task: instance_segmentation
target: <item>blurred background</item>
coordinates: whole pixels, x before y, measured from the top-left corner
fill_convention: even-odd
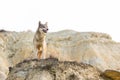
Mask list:
[[[109,34],[112,36],[113,40],[118,41],[120,41],[120,36],[119,38],[120,30],[119,32],[120,22],[120,1],[118,0],[0,0],[0,29],[3,29],[13,31],[25,31],[30,30],[35,32],[38,26],[38,22],[39,20],[43,23],[48,22],[49,30],[49,32],[54,32],[66,29],[70,29],[82,32],[88,32],[92,31],[97,32],[101,32]]]

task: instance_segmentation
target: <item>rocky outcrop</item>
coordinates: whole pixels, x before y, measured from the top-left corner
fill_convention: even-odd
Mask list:
[[[119,71],[120,69],[120,43],[113,41],[109,35],[104,33],[90,32],[78,32],[70,30],[66,30],[62,31],[49,33],[48,32],[46,40],[47,42],[47,56],[45,57],[53,57],[58,58],[59,61],[75,61],[84,63],[89,64],[93,66],[98,68],[99,70],[104,71],[108,69],[115,70]],[[20,62],[24,61],[22,60],[27,60],[36,58],[36,54],[33,45],[33,39],[34,33],[30,31],[24,32],[11,32],[3,30],[1,31],[0,32],[0,65],[0,75],[2,75],[3,79],[5,76],[3,75],[7,75],[9,71],[8,72],[8,67],[10,67],[14,66]]]
[[[104,79],[100,76],[100,72],[98,71],[93,67],[87,64],[79,63],[81,64],[79,64],[75,62],[67,62],[69,61],[63,62],[59,62],[59,61],[55,59],[50,59],[42,60],[32,59],[34,60],[30,60],[24,61],[18,64],[10,70],[10,74],[8,76],[7,80],[102,80]]]

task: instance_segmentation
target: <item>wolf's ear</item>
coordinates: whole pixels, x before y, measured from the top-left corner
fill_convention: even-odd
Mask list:
[[[46,22],[45,24],[47,27],[48,23],[48,22]]]
[[[38,25],[40,26],[41,25],[41,21],[40,20]]]

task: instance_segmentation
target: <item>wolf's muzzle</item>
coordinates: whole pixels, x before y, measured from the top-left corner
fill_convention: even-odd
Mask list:
[[[43,29],[43,32],[47,33],[48,29],[46,30]]]

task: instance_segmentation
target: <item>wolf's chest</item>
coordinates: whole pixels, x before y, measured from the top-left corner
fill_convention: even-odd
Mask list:
[[[35,35],[36,41],[44,41],[44,39],[45,35],[43,34],[37,34],[39,35]]]

